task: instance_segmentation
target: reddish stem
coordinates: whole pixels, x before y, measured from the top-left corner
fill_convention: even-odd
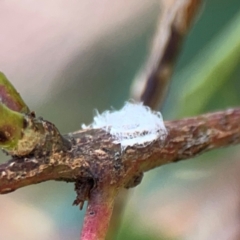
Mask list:
[[[117,193],[116,187],[109,186],[104,189],[97,188],[92,190],[91,193],[90,200],[88,201],[88,205],[86,213],[84,218],[84,222],[81,235],[80,240],[104,240],[106,236],[113,209],[114,200]]]

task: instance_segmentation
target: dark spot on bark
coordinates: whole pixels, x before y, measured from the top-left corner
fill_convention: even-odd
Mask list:
[[[24,117],[23,124],[23,129],[26,129],[28,125],[28,123],[26,119]]]
[[[67,150],[71,150],[72,147],[71,142],[70,140],[62,136],[61,135],[61,139],[63,143],[64,148]]]
[[[1,127],[0,132],[0,144],[5,144],[6,142],[11,140],[14,135],[14,127],[10,125],[5,125]]]
[[[105,152],[108,153],[110,151],[106,148],[104,147],[100,148]]]
[[[22,172],[21,175],[21,177],[24,177],[28,174],[26,172]]]
[[[31,111],[30,114],[31,117],[35,118],[36,116],[34,111]]]
[[[116,152],[114,156],[116,160],[117,159],[120,157],[120,153],[118,152]]]
[[[125,188],[132,188],[140,184],[142,180],[144,174],[142,173],[144,172],[141,172],[132,177],[132,179],[126,184]]]
[[[93,180],[91,179],[80,179],[75,182],[75,190],[77,194],[77,197],[73,203],[73,205],[79,205],[80,210],[82,210],[83,206],[85,201],[89,199],[91,189],[94,187],[93,184]]]
[[[117,162],[113,164],[115,165],[114,166],[115,170],[119,170],[121,167],[121,163]]]
[[[5,132],[4,131],[0,131],[0,143],[4,143],[8,141],[9,140],[8,137],[7,137]]]
[[[88,213],[92,216],[96,215],[95,214],[95,213],[96,212],[92,211]]]
[[[49,158],[45,158],[44,161],[45,164],[49,164],[50,163],[50,159]]]

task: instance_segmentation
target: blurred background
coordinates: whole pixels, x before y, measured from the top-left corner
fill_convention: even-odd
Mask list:
[[[116,1],[104,0],[99,1],[79,0],[44,0],[40,1],[22,0],[1,0],[0,5],[0,70],[4,72],[20,93],[31,109],[36,111],[37,115],[55,123],[63,134],[79,129],[82,123],[91,123],[94,108],[102,111],[111,107],[119,109],[128,98],[132,81],[146,59],[160,10],[158,0],[140,0]],[[114,239],[149,240],[210,240],[214,239],[225,240],[240,239],[240,170],[239,147],[235,146],[210,152],[194,159],[164,166],[145,174],[142,184],[133,190],[124,213],[123,223],[119,227]],[[240,105],[240,0],[207,0],[196,22],[185,41],[174,74],[170,90],[162,112],[165,120],[169,120],[229,108]],[[13,193],[0,196],[0,239],[13,240],[17,239],[32,240],[54,240],[79,239],[84,213],[71,205],[75,197],[74,187],[72,183],[56,182],[47,182],[20,189]],[[8,157],[1,155],[1,162],[7,161]]]

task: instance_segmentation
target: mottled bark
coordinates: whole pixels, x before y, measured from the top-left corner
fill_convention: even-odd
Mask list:
[[[119,144],[112,143],[114,140],[110,134],[100,129],[92,129],[75,132],[64,136],[67,147],[63,144],[61,148],[54,148],[50,151],[36,151],[27,156],[21,157],[14,157],[7,163],[0,165],[0,193],[7,193],[15,190],[21,187],[49,180],[58,180],[76,182],[80,180],[84,183],[93,181],[94,188],[103,181],[111,185],[116,185],[119,187],[129,187],[129,184],[133,186],[139,182],[132,179],[138,179],[138,177],[141,173],[165,164],[194,157],[199,154],[208,150],[239,143],[240,141],[240,109],[236,108],[220,112],[202,115],[194,118],[189,118],[180,120],[165,122],[168,133],[167,139],[163,143],[159,138],[146,146],[140,146],[128,147],[123,153]],[[53,124],[50,131],[52,132]]]

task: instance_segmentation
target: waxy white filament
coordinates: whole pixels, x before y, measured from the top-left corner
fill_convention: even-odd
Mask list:
[[[143,147],[158,139],[163,142],[167,136],[167,132],[160,112],[153,111],[148,107],[145,106],[141,103],[133,103],[127,102],[121,110],[117,111],[106,111],[101,114],[100,115],[97,111],[92,123],[88,126],[82,124],[82,129],[88,128],[92,128],[97,129],[101,128],[108,132],[112,135],[114,139],[114,143],[121,144],[122,151],[129,146],[134,146]]]

